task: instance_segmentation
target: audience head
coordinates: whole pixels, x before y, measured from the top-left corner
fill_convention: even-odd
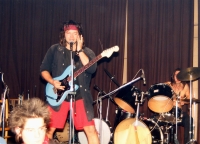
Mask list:
[[[14,108],[10,115],[9,122],[9,127],[12,129],[10,130],[16,134],[16,140],[18,143],[22,142],[25,144],[42,144],[45,138],[46,134],[46,130],[48,125],[50,121],[50,112],[49,112],[47,104],[38,98],[31,98],[31,99],[23,101],[22,105],[19,106]]]

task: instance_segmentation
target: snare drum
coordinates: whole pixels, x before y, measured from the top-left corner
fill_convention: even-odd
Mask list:
[[[70,130],[70,127],[68,122],[66,122],[66,123],[63,130],[58,130],[57,128],[55,135],[56,133],[56,136],[60,143],[61,142],[66,142],[70,141],[73,136],[72,135],[70,139],[70,132],[69,134]]]
[[[137,107],[136,102],[135,104],[136,97],[141,97],[141,91],[133,86],[126,86],[125,88],[121,89],[114,99],[114,100],[119,107],[124,110],[131,113],[135,113],[135,111]]]
[[[111,134],[110,128],[107,123],[103,120],[97,119],[99,118],[95,118],[93,119],[95,123],[95,127],[98,133],[99,139],[101,144],[108,144],[110,142]],[[88,144],[88,141],[86,136],[84,132],[85,131],[82,131],[78,132],[78,138],[80,143],[83,144]]]
[[[163,83],[159,83],[159,84],[154,85],[150,88],[148,92],[149,94],[148,107],[154,112],[159,113],[168,112],[172,109],[173,105],[172,97],[173,95],[173,91],[169,85]]]
[[[172,110],[171,110],[168,112],[160,114],[160,116],[158,116],[158,120],[163,122],[175,124],[176,123],[176,119],[179,124],[182,120],[182,115],[183,117],[182,110],[182,109],[178,107],[177,110],[177,120],[176,117],[176,107],[173,107]]]
[[[159,124],[155,123],[152,119],[143,120],[143,121],[138,120],[137,123],[138,123],[136,128],[135,130],[136,119],[134,118],[130,118],[123,120],[116,128],[114,134],[114,143],[117,144],[150,144],[154,143],[159,144],[157,143],[163,144],[163,134],[161,128],[157,125]]]

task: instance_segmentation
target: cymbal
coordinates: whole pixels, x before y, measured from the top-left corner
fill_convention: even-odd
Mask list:
[[[200,68],[196,67],[189,67],[189,68],[182,70],[178,73],[177,78],[181,81],[190,81],[191,80],[192,81],[197,79],[200,78]]]
[[[200,99],[198,99],[192,98],[192,103],[196,102],[194,103],[200,103]],[[189,104],[190,100],[191,99],[185,99],[181,100],[184,102],[188,102]]]

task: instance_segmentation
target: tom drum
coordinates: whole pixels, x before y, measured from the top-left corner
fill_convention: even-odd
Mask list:
[[[131,113],[135,113],[135,111],[137,107],[137,105],[135,103],[136,97],[141,97],[141,91],[135,87],[133,86],[126,86],[125,88],[121,89],[114,99],[115,103],[122,109],[126,111]]]
[[[162,83],[158,83],[160,84],[156,84],[152,86],[151,87],[148,92],[149,94],[148,107],[154,112],[159,113],[168,112],[172,109],[173,105],[172,97],[173,95],[173,91],[169,85]]]

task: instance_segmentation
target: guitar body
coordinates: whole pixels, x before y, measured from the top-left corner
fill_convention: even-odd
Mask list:
[[[59,106],[65,99],[68,95],[71,90],[70,91],[71,85],[71,84],[67,82],[66,83],[64,86],[65,86],[65,90],[59,90],[59,91],[57,92],[54,91],[54,86],[49,83],[46,86],[46,94],[47,100],[51,106]],[[60,83],[65,83],[63,82],[64,80],[68,81],[65,79],[71,75],[71,66],[68,66],[65,70],[61,76],[53,78],[55,79],[53,80],[57,80],[62,82]],[[79,88],[78,85],[75,85],[75,91]],[[60,91],[63,91],[62,92],[61,96],[60,94],[58,95],[58,92],[60,93]],[[57,101],[58,97],[60,97],[59,101]]]

